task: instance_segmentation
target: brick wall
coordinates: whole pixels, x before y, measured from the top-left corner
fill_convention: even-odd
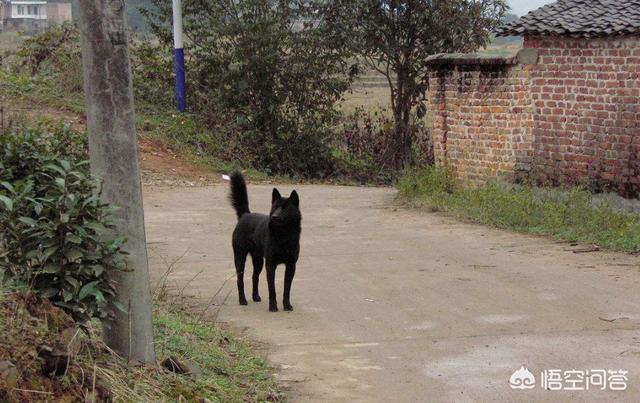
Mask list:
[[[640,194],[640,37],[593,39],[551,38],[526,37],[523,47],[538,50],[538,63],[529,65],[507,63],[499,66],[447,64],[434,66],[430,75],[430,88],[428,96],[431,105],[434,151],[437,163],[450,165],[462,180],[475,185],[498,176],[510,177],[525,172],[533,178],[548,183],[582,183],[615,190],[628,197]]]
[[[532,129],[532,104],[529,89],[529,71],[521,66],[479,66],[461,65],[453,68],[446,66],[431,72],[429,98],[431,110],[433,144],[436,163],[450,165],[461,180],[471,184],[483,184],[487,179],[499,176],[513,177],[517,172],[528,169],[531,155]]]
[[[613,188],[623,194],[634,195],[640,191],[640,41],[638,37],[593,39],[546,38],[526,37],[524,47],[538,49],[539,61],[531,70],[531,92],[534,105],[534,173],[538,178],[550,180],[555,183],[588,183]]]

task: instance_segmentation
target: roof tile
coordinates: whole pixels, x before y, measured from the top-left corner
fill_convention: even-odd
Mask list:
[[[640,0],[559,0],[531,12],[517,20],[503,26],[497,32],[498,36],[520,35],[524,34],[537,35],[565,35],[579,37],[590,37],[616,35],[636,34],[640,33]]]

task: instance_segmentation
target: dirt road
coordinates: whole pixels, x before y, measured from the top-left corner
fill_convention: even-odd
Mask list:
[[[224,282],[234,275],[230,236],[236,220],[226,198],[226,186],[192,188],[146,188],[145,193],[146,223],[153,273],[156,279],[166,269],[160,255],[169,262],[183,255],[170,278],[206,303],[221,286],[218,303],[230,292],[218,319],[246,331],[249,337],[266,343],[269,361],[278,369],[281,380],[289,384],[291,401],[397,402],[432,401],[639,401],[640,395],[640,257],[600,252],[577,254],[567,250],[570,245],[464,223],[441,215],[395,208],[389,204],[395,192],[389,189],[319,186],[298,186],[303,216],[301,259],[291,292],[295,312],[268,313],[266,299],[266,278],[261,278],[262,302],[238,306],[234,280]],[[540,385],[541,371],[548,369],[573,370],[627,370],[627,391],[596,390],[582,391],[543,390]],[[528,390],[514,390],[509,387],[510,375],[524,364],[536,378],[537,386]],[[268,209],[271,186],[249,186],[252,211],[264,212]],[[283,268],[278,269],[278,300],[281,308]],[[292,187],[284,185],[281,189],[288,193]]]

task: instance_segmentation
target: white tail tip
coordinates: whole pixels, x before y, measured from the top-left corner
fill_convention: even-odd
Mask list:
[[[222,179],[226,181],[230,181],[230,177],[229,175],[223,174],[222,177]]]

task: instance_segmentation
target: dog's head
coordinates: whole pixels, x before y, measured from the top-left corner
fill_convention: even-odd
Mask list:
[[[269,224],[273,227],[282,227],[299,226],[301,221],[301,213],[299,207],[299,196],[294,189],[288,197],[282,197],[278,190],[274,187],[272,194],[272,205],[269,217]]]

